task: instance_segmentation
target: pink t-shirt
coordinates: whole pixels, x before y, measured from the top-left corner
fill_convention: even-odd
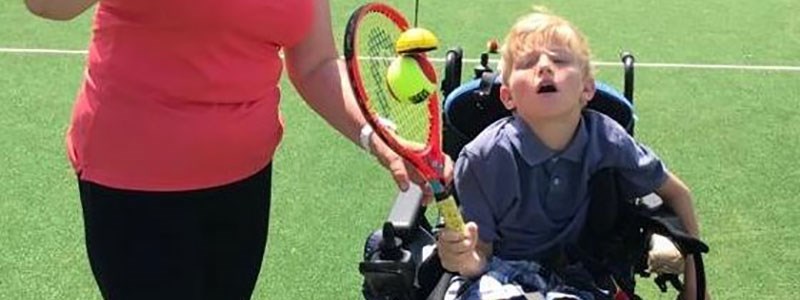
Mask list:
[[[104,0],[99,2],[95,17],[84,82],[78,94],[67,139],[69,157],[81,179],[116,188],[155,191],[188,190],[222,185],[248,177],[265,167],[271,160],[282,135],[282,123],[279,111],[279,81],[282,70],[279,49],[296,44],[309,32],[313,17],[313,0]]]

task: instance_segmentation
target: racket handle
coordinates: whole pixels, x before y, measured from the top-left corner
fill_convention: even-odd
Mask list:
[[[443,200],[437,202],[437,206],[440,212],[444,219],[444,224],[446,228],[462,233],[465,231],[465,224],[453,197],[451,196]]]

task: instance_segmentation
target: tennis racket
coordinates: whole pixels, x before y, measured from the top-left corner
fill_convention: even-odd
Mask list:
[[[443,176],[445,158],[441,144],[441,118],[438,93],[433,92],[427,100],[416,104],[400,102],[393,99],[386,83],[386,72],[393,59],[397,56],[395,52],[395,41],[409,26],[408,22],[402,14],[392,7],[381,3],[368,3],[355,10],[348,21],[344,41],[344,51],[347,69],[351,85],[361,111],[378,136],[394,151],[413,165],[429,184],[436,198],[436,204],[447,228],[463,233],[464,223]],[[426,75],[435,83],[437,81],[434,67],[424,54],[418,54],[417,60]],[[393,124],[392,128],[383,125],[388,120]]]

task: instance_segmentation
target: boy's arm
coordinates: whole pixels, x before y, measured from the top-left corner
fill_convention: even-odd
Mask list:
[[[666,180],[655,192],[661,197],[665,204],[672,208],[683,224],[688,233],[695,238],[699,238],[699,226],[694,211],[690,190],[679,178],[670,172],[666,172],[668,176]],[[694,262],[690,254],[685,258],[684,279],[684,289],[680,294],[679,299],[695,299],[696,293],[696,283]],[[705,299],[710,299],[708,291],[706,291]]]
[[[699,228],[694,211],[690,190],[679,178],[667,170],[667,178],[663,184],[656,190],[656,194],[660,196],[666,205],[673,209],[690,235],[694,237],[699,237]]]
[[[63,21],[70,20],[79,15],[91,6],[100,0],[25,0],[25,4],[30,12],[36,15],[47,19]]]

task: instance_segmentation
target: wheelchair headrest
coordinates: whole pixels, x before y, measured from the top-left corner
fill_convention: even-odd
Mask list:
[[[447,127],[462,139],[470,140],[479,134],[484,128],[503,117],[510,115],[510,111],[505,108],[498,97],[501,84],[500,77],[495,73],[485,73],[482,78],[474,79],[463,84],[454,90],[446,97],[444,105],[444,115]],[[633,107],[630,101],[624,97],[622,93],[607,84],[596,81],[596,94],[586,107],[602,113],[614,119],[631,133],[635,119]]]

